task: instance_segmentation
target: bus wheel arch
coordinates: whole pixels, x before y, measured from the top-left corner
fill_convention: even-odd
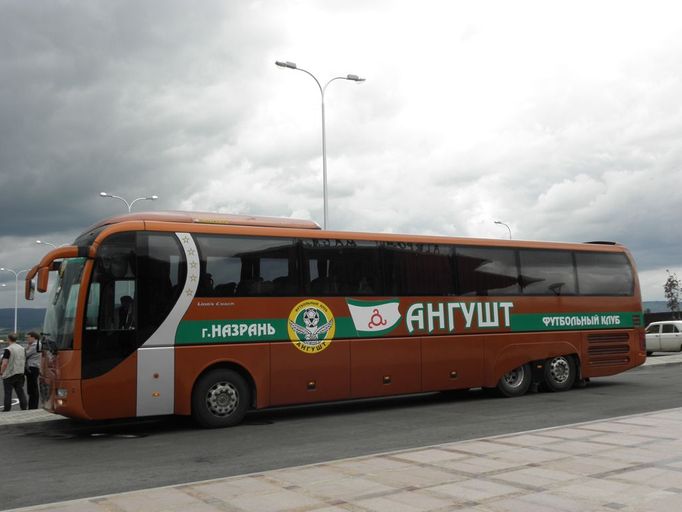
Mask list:
[[[544,361],[544,374],[543,381],[548,390],[556,392],[565,391],[571,389],[580,378],[579,374],[580,366],[576,356],[573,354],[567,354],[550,357]]]
[[[217,428],[237,425],[242,421],[247,412],[255,402],[255,389],[254,382],[250,374],[241,366],[229,363],[212,365],[204,370],[197,378],[192,389],[191,400],[191,409],[194,420],[200,425],[206,428]]]

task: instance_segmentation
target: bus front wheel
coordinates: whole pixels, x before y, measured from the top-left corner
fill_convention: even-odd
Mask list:
[[[498,382],[497,389],[504,397],[514,397],[521,396],[527,392],[531,383],[532,378],[530,364],[524,364],[503,375]]]
[[[570,356],[556,356],[545,361],[544,376],[545,384],[550,391],[565,391],[571,388],[575,382],[577,370],[574,358]]]
[[[216,369],[210,371],[201,377],[195,386],[192,397],[192,415],[197,423],[206,428],[216,428],[232,426],[241,422],[246,414],[250,401],[250,390],[244,378],[235,371],[228,369]]]

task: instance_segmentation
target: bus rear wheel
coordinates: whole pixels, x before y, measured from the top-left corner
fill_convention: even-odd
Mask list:
[[[497,389],[504,397],[515,397],[524,395],[528,390],[530,386],[532,378],[530,364],[524,364],[503,375],[498,382]]]
[[[201,377],[196,384],[192,396],[192,415],[196,422],[206,428],[216,428],[232,426],[241,422],[246,414],[250,401],[250,389],[242,376],[233,370],[227,369],[216,369],[210,371]]]
[[[547,387],[550,391],[565,391],[571,388],[575,384],[577,370],[575,361],[572,356],[559,356],[550,358],[545,361],[544,376],[544,380]]]

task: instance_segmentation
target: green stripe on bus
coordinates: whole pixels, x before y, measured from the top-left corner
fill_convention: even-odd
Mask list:
[[[287,319],[251,319],[249,320],[185,320],[181,321],[176,332],[175,341],[176,345],[193,344],[242,343],[265,341],[273,341],[288,340]],[[344,317],[335,317],[336,329],[335,338],[352,338],[357,337],[357,333],[350,318]]]
[[[579,313],[521,314],[511,314],[511,330],[515,332],[526,331],[582,330],[597,329],[607,329],[630,328],[643,325],[643,314],[628,312],[608,312],[604,313]]]

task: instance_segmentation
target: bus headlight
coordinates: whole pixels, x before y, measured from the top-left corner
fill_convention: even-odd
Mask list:
[[[56,391],[56,397],[62,399],[67,398],[68,394],[68,390],[65,388],[58,388]]]

